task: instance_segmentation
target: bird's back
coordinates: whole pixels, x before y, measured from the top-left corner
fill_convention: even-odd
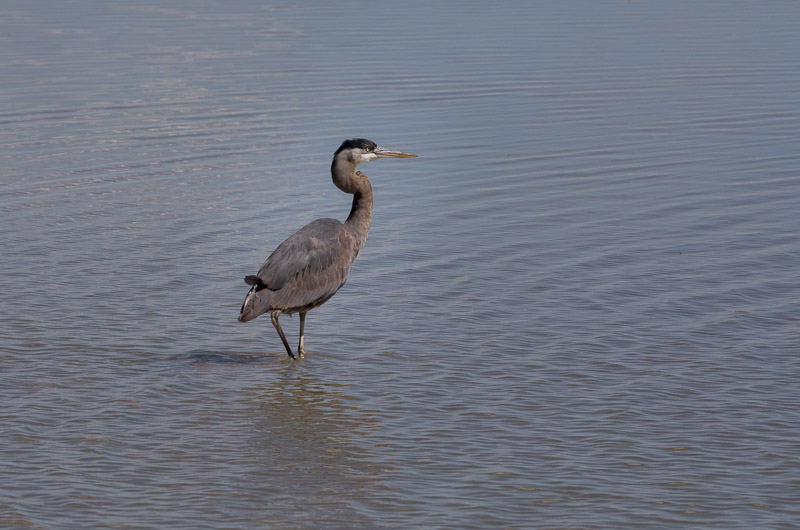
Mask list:
[[[245,299],[239,321],[248,321],[268,311],[279,310],[284,313],[311,309],[327,301],[345,283],[351,265],[356,256],[354,240],[342,223],[335,219],[326,218],[316,220],[302,228],[279,245],[267,259],[256,276],[247,276],[246,281],[253,286]]]

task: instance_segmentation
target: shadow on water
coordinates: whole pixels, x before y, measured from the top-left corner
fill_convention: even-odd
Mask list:
[[[187,359],[193,363],[200,364],[209,364],[232,363],[244,364],[251,363],[264,362],[276,359],[276,354],[270,353],[255,354],[253,353],[230,353],[203,351],[199,351],[195,350],[188,353],[180,358]],[[289,357],[284,354],[284,357]]]
[[[178,358],[183,359],[187,359],[193,363],[200,364],[221,364],[230,363],[243,364],[265,362],[272,362],[290,366],[294,364],[301,365],[306,361],[307,357],[305,356],[293,359],[287,356],[285,352],[281,351],[277,352],[253,353],[239,352],[231,353],[204,351],[196,350]],[[314,356],[313,352],[308,352],[307,356]]]

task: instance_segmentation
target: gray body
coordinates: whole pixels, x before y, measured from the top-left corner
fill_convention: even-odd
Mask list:
[[[408,158],[416,155],[378,148],[374,142],[362,139],[346,140],[335,154],[331,168],[333,182],[339,189],[354,196],[350,214],[344,223],[330,218],[315,220],[295,233],[278,246],[255,275],[245,277],[245,282],[252,286],[245,299],[238,320],[244,323],[268,312],[289,356],[295,357],[278,322],[278,315],[300,312],[300,338],[298,353],[304,354],[304,325],[306,312],[323,304],[345,284],[351,265],[364,246],[371,224],[373,199],[372,187],[366,175],[356,169],[358,164],[385,157]]]

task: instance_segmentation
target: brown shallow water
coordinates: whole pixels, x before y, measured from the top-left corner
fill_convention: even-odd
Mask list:
[[[159,2],[114,3],[11,0],[0,7],[0,399],[0,527],[49,528],[470,527],[791,527],[800,522],[799,224],[800,8],[793,2],[703,4],[553,3],[405,3],[401,9],[349,1],[295,8],[291,3]],[[239,325],[235,317],[248,286],[242,282],[283,238],[315,217],[346,217],[350,199],[331,186],[329,158],[341,140],[354,135],[420,154],[420,159],[380,161],[363,167],[376,187],[373,230],[347,284],[328,304],[308,314],[307,359],[290,363],[267,319]],[[293,343],[298,321],[284,319]]]

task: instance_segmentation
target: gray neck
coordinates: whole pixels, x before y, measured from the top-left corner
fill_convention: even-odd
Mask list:
[[[349,233],[355,238],[355,246],[356,256],[360,253],[370,230],[373,206],[373,194],[372,187],[366,175],[356,170],[358,164],[353,161],[336,157],[332,164],[331,171],[334,184],[343,191],[354,195],[351,211],[344,224]]]

